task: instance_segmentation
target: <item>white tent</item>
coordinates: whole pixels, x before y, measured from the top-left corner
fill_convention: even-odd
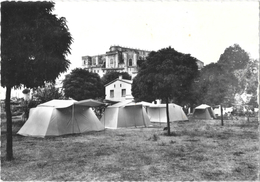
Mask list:
[[[198,106],[194,109],[193,116],[193,118],[198,119],[212,119],[216,118],[216,117],[213,110],[211,106],[205,104],[201,104],[203,105]]]
[[[18,134],[25,136],[45,137],[46,136],[57,136],[64,135],[68,134],[81,133],[89,131],[99,131],[104,130],[104,126],[100,122],[93,111],[90,107],[104,104],[97,101],[91,100],[86,100],[78,102],[74,100],[53,100],[39,105],[31,111],[30,109],[30,114],[28,119],[26,122],[18,132]]]
[[[167,122],[166,109],[166,104],[152,104],[147,108],[147,112],[151,122],[156,122],[165,123]],[[181,121],[188,120],[188,119],[181,106],[171,103],[170,102],[168,106],[169,112],[169,118],[170,122],[177,121]]]
[[[141,103],[134,103],[130,100],[126,100],[126,101],[121,102],[111,106],[107,107],[101,119],[101,123],[107,128],[114,129],[122,127],[146,126],[146,127],[150,125],[150,121],[145,110],[145,109]]]

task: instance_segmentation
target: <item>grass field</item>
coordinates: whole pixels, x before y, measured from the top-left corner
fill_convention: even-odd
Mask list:
[[[145,180],[150,181],[173,181],[180,180],[190,181],[194,180],[198,181],[207,180],[221,181],[242,180],[253,181],[259,179],[259,140],[258,123],[257,118],[251,118],[249,123],[243,117],[236,120],[231,120],[225,121],[225,126],[220,126],[220,120],[179,122],[171,124],[172,136],[166,136],[163,130],[164,125],[158,125],[147,128],[132,128],[112,130],[107,130],[100,132],[94,132],[77,135],[47,138],[41,139],[42,138],[23,137],[15,134],[21,126],[21,121],[15,121],[13,127],[13,147],[15,160],[9,162],[5,160],[5,145],[6,141],[5,134],[5,121],[2,122],[1,149],[1,179],[7,181],[33,181],[37,180],[44,181],[56,180],[85,181],[95,180],[118,181],[141,181]]]

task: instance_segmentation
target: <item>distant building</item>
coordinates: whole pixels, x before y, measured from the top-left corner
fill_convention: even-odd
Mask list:
[[[117,102],[120,101],[128,100],[129,99],[133,99],[133,97],[131,93],[132,84],[132,80],[130,80],[122,79],[122,76],[118,76],[120,77],[116,79],[105,85],[105,91],[106,97],[105,95],[105,100]]]
[[[148,55],[149,55],[150,51],[129,48],[118,46],[111,46],[109,50],[106,54],[104,54],[93,56],[83,56],[82,59],[82,66],[91,72],[98,73],[101,78],[105,73],[106,73],[110,71],[122,72],[126,72],[130,74],[132,77],[136,76],[137,72],[137,60],[145,60]]]
[[[134,78],[137,74],[137,60],[145,60],[151,51],[137,49],[129,48],[118,46],[111,46],[109,50],[109,51],[104,54],[102,54],[94,56],[83,56],[82,59],[82,66],[90,72],[98,73],[101,78],[104,74],[111,71],[122,72],[126,72]],[[199,70],[204,66],[203,62],[198,60],[197,63]]]

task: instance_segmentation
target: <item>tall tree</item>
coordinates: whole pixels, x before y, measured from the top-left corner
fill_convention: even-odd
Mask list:
[[[1,76],[1,85],[6,88],[6,97],[5,101],[6,105],[7,125],[7,142],[6,149],[7,153],[6,157],[8,161],[13,159],[12,140],[12,120],[10,108],[10,101],[11,89],[22,86],[22,85],[28,88],[32,88],[44,85],[45,82],[54,82],[60,73],[64,72],[68,69],[70,62],[66,59],[66,55],[70,53],[70,46],[72,42],[71,34],[69,33],[65,18],[59,18],[51,13],[54,7],[54,2],[2,2],[1,4],[2,44],[1,49],[2,55],[1,67],[2,65]]]
[[[210,105],[219,105],[224,103],[225,101],[225,105],[231,105],[233,102],[233,100],[235,92],[235,88],[236,88],[238,84],[237,80],[232,73],[228,73],[224,71],[220,65],[216,63],[212,63],[208,65],[207,65],[202,69],[198,78],[197,82],[193,83],[196,85],[192,88],[198,91],[197,99],[198,103],[196,104],[203,103]]]
[[[119,78],[120,74],[121,75],[123,79],[131,80],[131,75],[130,75],[126,72],[118,72],[112,71],[114,72],[107,72],[107,73],[103,75],[102,80],[103,84],[105,85],[110,82],[118,78]]]
[[[197,59],[192,57],[188,54],[184,54],[177,51],[170,47],[159,50],[160,51],[155,52],[151,52],[147,58],[140,66],[139,72],[133,81],[132,89],[132,93],[136,101],[152,101],[156,99],[162,99],[166,104],[168,135],[170,135],[170,128],[168,108],[168,102],[173,101],[178,104],[179,104],[184,97],[189,93],[184,91],[189,89],[194,79],[198,73],[198,67],[196,63]]]
[[[100,78],[98,74],[90,72],[84,69],[79,68],[75,68],[77,69],[72,70],[70,74],[66,75],[65,79],[63,81],[63,85],[65,96],[68,97],[72,98],[76,100],[93,99],[98,99],[104,97],[104,88]]]
[[[235,45],[229,47],[225,49],[224,53],[222,54],[221,55],[217,63],[221,66],[223,70],[224,70],[227,72],[232,72],[235,70],[240,69],[244,69],[248,63],[250,59],[248,53],[244,50],[237,44],[233,44]]]

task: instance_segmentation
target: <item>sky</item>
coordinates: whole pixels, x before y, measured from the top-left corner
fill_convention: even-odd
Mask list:
[[[249,54],[252,59],[259,59],[259,5],[258,1],[222,1],[217,2],[199,1],[188,1],[144,0],[126,1],[120,0],[109,1],[101,0],[97,1],[91,0],[55,0],[55,8],[53,13],[60,17],[66,17],[68,28],[74,40],[71,46],[71,54],[67,57],[71,63],[69,70],[65,73],[61,75],[60,80],[73,69],[81,66],[82,60],[82,56],[91,56],[103,54],[109,50],[110,46],[115,45],[152,51],[156,51],[170,46],[176,50],[183,53],[190,54],[201,61],[206,65],[217,61],[226,48],[235,44],[239,44]],[[1,89],[1,99],[5,93]],[[13,92],[13,94],[22,94],[19,92]],[[12,95],[19,97],[18,95]]]
[[[146,0],[138,1],[82,1],[68,1],[55,1],[55,8],[53,13],[60,17],[66,17],[68,28],[74,40],[71,46],[71,53],[68,57],[71,63],[70,70],[81,66],[82,56],[91,56],[103,54],[109,50],[110,46],[115,45],[152,51],[156,51],[169,46],[180,52],[188,54],[204,62],[204,65],[217,61],[226,48],[235,44],[239,44],[249,54],[252,59],[259,59],[259,3],[256,1],[233,1],[229,2],[225,1],[221,2],[193,1],[144,1]]]

